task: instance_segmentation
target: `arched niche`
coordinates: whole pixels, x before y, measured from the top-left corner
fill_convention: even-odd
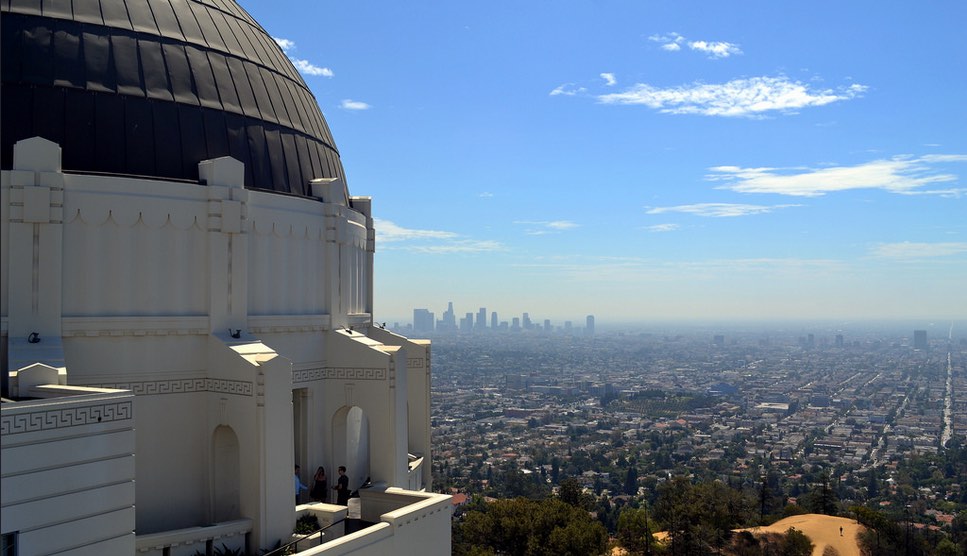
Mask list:
[[[240,462],[238,437],[230,426],[220,425],[213,431],[212,440],[212,521],[216,523],[240,518]]]
[[[337,411],[333,417],[333,471],[341,465],[346,467],[350,490],[356,490],[370,474],[369,419],[363,409],[357,406],[344,406]],[[338,475],[334,473],[330,479],[330,484],[334,485]]]

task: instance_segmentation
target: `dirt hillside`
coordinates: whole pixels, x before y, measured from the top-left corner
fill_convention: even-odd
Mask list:
[[[818,514],[804,514],[783,519],[769,526],[747,529],[753,533],[760,532],[785,533],[791,526],[809,537],[814,544],[813,556],[822,556],[824,551],[827,546],[834,548],[840,556],[861,556],[857,536],[863,529],[855,520]]]

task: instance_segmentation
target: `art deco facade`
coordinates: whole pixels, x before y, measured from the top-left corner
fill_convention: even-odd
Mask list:
[[[313,512],[324,525],[344,518],[345,506],[293,504],[293,464],[300,464],[304,483],[322,465],[334,482],[336,466],[345,465],[354,490],[368,477],[373,486],[360,490],[360,531],[342,537],[343,526],[331,527],[313,554],[448,554],[450,498],[426,493],[430,486],[430,347],[375,327],[372,318],[374,233],[370,198],[350,196],[333,139],[310,91],[271,38],[237,4],[221,0],[165,0],[2,3],[2,179],[0,191],[0,338],[4,399],[2,413],[2,530],[4,543],[21,554],[193,554],[224,545],[256,553],[290,537],[296,516]]]

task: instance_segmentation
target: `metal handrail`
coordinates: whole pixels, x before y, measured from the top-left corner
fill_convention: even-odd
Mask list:
[[[321,533],[330,528],[346,521],[346,517],[340,520],[326,526],[322,527],[304,535],[300,538],[293,540],[288,543],[263,554],[261,556],[277,556],[285,554],[287,549],[296,544],[303,541],[308,538],[317,533]]]

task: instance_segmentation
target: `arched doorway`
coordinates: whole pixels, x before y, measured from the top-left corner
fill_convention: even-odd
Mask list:
[[[240,518],[240,468],[239,445],[237,436],[230,426],[221,425],[216,428],[212,437],[212,521],[216,523]]]
[[[370,474],[369,426],[367,414],[358,406],[343,406],[333,417],[333,472],[340,465],[346,466],[350,490],[356,490]],[[333,473],[330,481],[333,485],[337,474]]]

